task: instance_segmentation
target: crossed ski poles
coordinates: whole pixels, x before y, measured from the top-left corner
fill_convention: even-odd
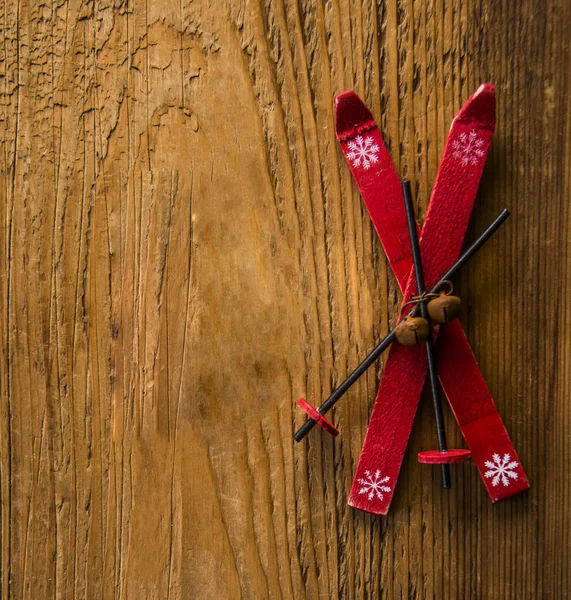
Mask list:
[[[395,340],[395,327],[389,334],[373,349],[357,367],[332,393],[315,411],[319,414],[311,417],[294,433],[295,442],[301,442],[317,423],[326,431],[336,437],[338,430],[328,421],[324,417],[335,405],[361,376],[372,366],[381,355]],[[440,279],[429,293],[437,293],[446,282],[452,280],[456,274],[483,246],[508,218],[511,214],[504,208],[501,212],[487,228],[460,257],[454,264]],[[406,315],[413,316],[421,309],[417,304]],[[302,399],[298,403],[302,405],[306,402]],[[329,423],[329,427],[325,426],[325,422]]]

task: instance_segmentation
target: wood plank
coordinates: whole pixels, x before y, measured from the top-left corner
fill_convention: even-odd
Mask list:
[[[0,6],[0,195],[0,392],[1,598],[206,598],[499,598],[564,598],[571,595],[570,437],[571,287],[571,112],[569,81],[571,6],[566,0],[480,2],[476,0],[331,0],[121,2],[8,0]],[[342,432],[336,442],[315,431],[300,445],[291,437],[305,417],[294,405],[301,395],[316,405],[352,370],[395,321],[399,303],[398,289],[335,140],[333,95],[351,87],[370,105],[399,173],[414,181],[419,219],[423,218],[451,118],[482,80],[497,85],[498,123],[468,236],[472,238],[506,205],[513,212],[509,223],[465,269],[456,286],[468,306],[461,321],[533,486],[524,496],[492,506],[472,464],[453,467],[453,490],[441,491],[438,469],[416,463],[417,451],[435,446],[430,398],[421,403],[389,516],[380,520],[350,509],[346,503],[382,367],[370,371],[336,408],[333,419]],[[451,413],[445,416],[450,447],[462,443]]]

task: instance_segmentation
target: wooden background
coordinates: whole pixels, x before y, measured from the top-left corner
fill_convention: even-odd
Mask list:
[[[0,5],[1,233],[0,255],[1,409],[1,597],[10,599],[160,599],[565,598],[571,597],[571,333],[571,105],[569,98],[571,3],[567,0],[178,0],[174,1],[7,0]],[[394,322],[400,297],[335,139],[333,123],[334,93],[354,87],[372,108],[399,172],[417,185],[418,216],[422,220],[451,118],[482,80],[497,85],[498,125],[469,233],[471,239],[506,205],[513,218],[461,274],[457,288],[468,304],[462,322],[532,484],[531,492],[493,507],[472,463],[453,467],[453,490],[442,492],[438,469],[417,464],[416,451],[436,446],[429,399],[421,404],[389,517],[376,519],[348,508],[346,501],[382,368],[371,369],[339,405],[333,417],[343,434],[335,442],[317,430],[297,446],[291,436],[305,416],[293,405],[302,394],[316,405],[358,363]],[[462,443],[448,410],[447,423],[451,445]]]

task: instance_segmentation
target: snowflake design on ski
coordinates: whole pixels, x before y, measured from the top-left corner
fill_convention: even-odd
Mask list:
[[[453,155],[456,159],[460,160],[463,165],[477,165],[485,155],[483,148],[484,144],[484,140],[478,136],[477,132],[473,130],[469,133],[463,132],[459,134],[458,138],[452,142]]]
[[[387,493],[391,492],[391,488],[385,485],[391,478],[387,476],[381,478],[381,470],[376,470],[373,476],[369,470],[365,470],[365,478],[358,478],[357,482],[363,486],[359,491],[359,494],[367,494],[368,499],[372,500],[375,495],[380,500],[384,500],[383,492]]]
[[[507,453],[503,455],[503,459],[499,454],[495,453],[493,455],[493,461],[485,461],[485,465],[489,470],[485,472],[484,476],[489,479],[493,477],[492,484],[495,488],[501,480],[503,486],[508,487],[512,481],[509,480],[518,480],[518,474],[513,470],[520,465],[515,461],[510,461],[511,456]]]
[[[353,140],[348,142],[348,147],[350,150],[347,155],[352,162],[353,166],[357,167],[361,167],[367,170],[370,168],[371,164],[376,164],[378,161],[378,153],[380,149],[378,145],[374,143],[373,137],[368,137],[364,138],[359,135]]]

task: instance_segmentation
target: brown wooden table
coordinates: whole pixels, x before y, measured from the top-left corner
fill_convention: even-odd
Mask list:
[[[9,0],[1,5],[0,306],[1,597],[7,599],[350,599],[373,598],[530,599],[571,597],[571,333],[571,130],[570,75],[571,5],[570,1],[383,0],[188,0],[154,3]],[[424,214],[451,118],[482,80],[497,85],[498,125],[469,233],[471,240],[506,205],[513,217],[463,272],[456,286],[467,305],[462,322],[532,483],[529,493],[493,507],[472,463],[453,467],[453,490],[441,491],[439,469],[417,464],[416,452],[436,446],[429,397],[423,399],[389,517],[372,519],[345,504],[383,366],[371,370],[337,407],[334,418],[342,433],[336,442],[314,430],[305,443],[293,444],[292,433],[305,417],[294,405],[302,394],[316,405],[352,370],[395,321],[399,302],[397,287],[335,139],[332,98],[343,89],[354,88],[372,108],[399,172],[418,186],[419,215]],[[462,444],[449,410],[445,416],[450,446]]]

